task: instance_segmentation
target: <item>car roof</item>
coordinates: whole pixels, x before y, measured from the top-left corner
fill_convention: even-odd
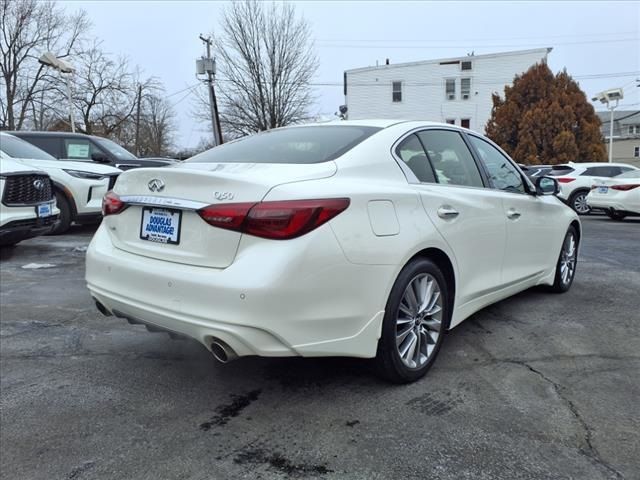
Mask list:
[[[632,165],[624,163],[608,162],[568,162],[570,163],[554,165],[553,167],[564,168],[586,168],[598,166],[609,166],[626,167],[637,168]]]
[[[34,131],[23,130],[19,131],[8,131],[4,133],[15,135],[19,137],[23,135],[27,135],[33,137],[59,137],[63,136],[69,138],[104,138],[98,136],[79,133],[56,131]]]

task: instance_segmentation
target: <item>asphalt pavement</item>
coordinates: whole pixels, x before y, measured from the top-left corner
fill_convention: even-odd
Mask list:
[[[410,385],[392,386],[373,375],[368,361],[349,359],[274,359],[246,358],[220,365],[195,341],[176,340],[98,313],[84,285],[84,253],[93,231],[78,227],[66,236],[34,238],[0,254],[0,475],[7,479],[252,479],[256,478],[385,479],[640,479],[640,220],[612,221],[602,215],[583,218],[584,233],[576,280],[570,292],[560,296],[532,289],[481,311],[448,334],[438,360],[425,379]]]

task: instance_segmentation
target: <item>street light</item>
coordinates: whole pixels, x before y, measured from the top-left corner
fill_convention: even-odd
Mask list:
[[[51,67],[57,70],[61,73],[67,73],[66,80],[67,90],[69,105],[69,112],[72,132],[75,133],[75,124],[73,112],[73,107],[71,87],[71,75],[75,72],[75,68],[67,62],[57,57],[52,52],[46,52],[37,60],[42,64],[46,66]]]
[[[610,111],[610,124],[609,147],[609,163],[612,163],[613,140],[614,111],[614,109],[618,107],[619,101],[624,98],[622,88],[615,88],[598,93],[595,97],[592,98],[592,101],[599,101],[607,106]],[[615,100],[615,106],[613,103]]]

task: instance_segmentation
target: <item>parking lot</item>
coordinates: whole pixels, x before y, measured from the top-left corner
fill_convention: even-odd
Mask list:
[[[439,358],[425,379],[407,386],[388,385],[371,373],[368,361],[349,359],[277,359],[245,358],[222,366],[197,342],[176,340],[98,313],[84,285],[84,251],[94,230],[80,227],[65,236],[35,238],[1,254],[1,471],[6,479],[74,479],[377,478],[508,479],[573,478],[577,479],[640,478],[640,381],[640,219],[616,223],[601,215],[583,218],[583,241],[575,284],[567,295],[552,295],[533,289],[481,311],[448,334]],[[48,264],[47,268],[23,268],[31,264]]]

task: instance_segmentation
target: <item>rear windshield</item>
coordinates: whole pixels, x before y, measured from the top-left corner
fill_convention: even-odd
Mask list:
[[[567,165],[555,165],[551,167],[551,171],[550,171],[546,174],[549,176],[559,176],[566,175],[574,171],[574,168],[571,167]]]
[[[5,154],[13,158],[43,160],[55,160],[57,159],[47,153],[24,140],[18,138],[11,135],[0,135],[0,148]]]
[[[345,126],[318,126],[286,128],[267,131],[245,137],[236,141],[216,147],[190,158],[187,162],[214,163],[266,163],[309,164],[325,162],[336,159],[373,134],[382,129],[375,127]]]

